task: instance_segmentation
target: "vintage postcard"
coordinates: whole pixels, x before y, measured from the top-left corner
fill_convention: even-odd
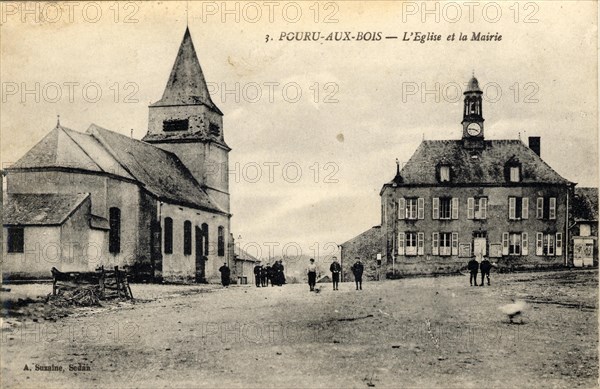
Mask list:
[[[0,388],[331,388],[598,387],[598,5],[596,1],[82,1],[5,1],[0,3],[0,110],[2,191]]]

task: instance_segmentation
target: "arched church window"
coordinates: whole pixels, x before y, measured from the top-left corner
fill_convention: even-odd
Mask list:
[[[109,253],[116,254],[120,252],[120,241],[121,213],[119,208],[113,207],[109,209]]]
[[[183,227],[184,234],[183,238],[184,244],[183,251],[184,255],[191,255],[192,253],[192,225],[190,221],[186,220],[184,223],[184,229]]]
[[[204,255],[208,256],[209,254],[209,227],[205,222],[204,224],[203,222],[202,227],[204,242]]]
[[[172,254],[173,252],[173,222],[172,218],[168,217],[167,216],[164,220],[164,253],[167,254]]]
[[[218,256],[224,256],[225,254],[225,244],[224,227],[219,225],[218,230]]]

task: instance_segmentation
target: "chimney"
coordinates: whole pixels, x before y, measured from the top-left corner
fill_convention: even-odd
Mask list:
[[[529,148],[539,156],[541,157],[541,138],[538,136],[530,136],[529,139]]]

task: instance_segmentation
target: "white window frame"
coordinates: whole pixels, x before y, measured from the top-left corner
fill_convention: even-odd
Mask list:
[[[518,166],[510,166],[509,171],[509,181],[512,182],[519,182],[521,181],[520,176],[520,167]]]
[[[400,256],[404,256],[405,254],[405,233],[403,232],[399,232],[398,234],[397,245],[398,255]]]
[[[398,201],[398,216],[397,214],[398,219],[402,220],[405,219],[406,213],[406,203],[405,198],[401,197]]]
[[[440,182],[450,182],[450,166],[446,165],[442,165],[441,167],[440,165]]]
[[[440,215],[439,212],[440,202],[440,198],[436,197],[435,196],[432,200],[432,219],[437,220],[438,220]]]
[[[405,219],[410,220],[416,220],[418,215],[417,211],[418,209],[418,199],[416,198],[407,198],[405,199],[406,203],[406,214]]]
[[[405,252],[404,255],[407,256],[416,256],[417,254],[417,235],[419,235],[415,232],[405,232],[404,234],[405,238],[405,242],[404,247]]]
[[[522,255],[522,234],[520,233],[509,233],[509,255],[518,256]]]
[[[539,197],[537,198],[536,207],[536,218],[539,219],[543,219],[544,213],[544,199],[543,197]]]
[[[418,204],[417,217],[419,220],[423,220],[424,218],[424,198],[420,198],[422,197],[418,198]]]
[[[470,220],[475,218],[474,214],[475,210],[475,198],[471,197],[467,199],[467,219],[469,219]]]
[[[439,233],[437,232],[433,232],[432,235],[432,255],[439,255]]]
[[[452,233],[444,232],[440,232],[439,235],[439,255],[442,256],[451,256],[452,254]]]
[[[421,255],[420,256],[424,255],[424,232],[418,232],[417,237],[417,255]]]

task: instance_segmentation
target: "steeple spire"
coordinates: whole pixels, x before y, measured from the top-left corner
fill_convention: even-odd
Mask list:
[[[221,112],[212,101],[208,89],[204,75],[197,56],[188,26],[186,30],[168,81],[161,100],[151,105],[152,106],[202,105],[206,106],[217,113],[222,114]]]

